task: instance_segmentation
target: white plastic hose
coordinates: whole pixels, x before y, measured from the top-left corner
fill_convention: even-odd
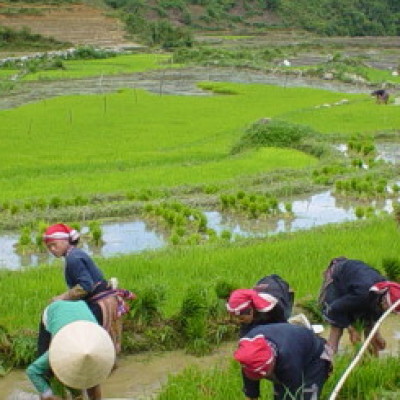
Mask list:
[[[387,309],[383,315],[379,319],[376,323],[368,336],[356,356],[346,370],[330,395],[329,400],[335,400],[346,380],[349,375],[358,362],[370,343],[373,337],[379,328],[382,323],[386,318],[396,307],[400,305],[400,299],[399,299]]]

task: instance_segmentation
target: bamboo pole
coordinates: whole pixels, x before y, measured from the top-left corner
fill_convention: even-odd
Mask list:
[[[400,305],[400,299],[387,309],[383,315],[379,319],[376,323],[356,356],[346,370],[330,395],[329,400],[335,400],[346,380],[349,375],[361,358],[361,357],[367,348],[376,332],[377,332],[379,328],[382,323],[386,318],[396,307]]]

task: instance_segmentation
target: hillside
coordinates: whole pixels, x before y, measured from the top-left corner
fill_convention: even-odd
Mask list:
[[[0,3],[0,26],[11,28],[16,31],[24,27],[28,28],[33,32],[47,37],[51,37],[59,41],[71,43],[75,45],[90,45],[101,46],[132,45],[131,41],[125,38],[124,24],[120,19],[113,17],[107,16],[105,10],[84,4],[45,4],[39,3]]]
[[[15,29],[26,27],[32,32],[61,41],[75,44],[89,44],[99,46],[131,45],[131,40],[151,45],[155,44],[167,48],[185,45],[189,46],[193,43],[190,31],[205,33],[215,31],[226,32],[234,34],[262,34],[269,30],[279,28],[298,28],[328,36],[393,36],[400,35],[400,1],[396,0],[209,0],[101,0],[77,2],[66,0],[31,0],[27,3],[14,1],[0,3],[0,26]],[[4,48],[7,44],[6,35],[1,35],[0,46]]]

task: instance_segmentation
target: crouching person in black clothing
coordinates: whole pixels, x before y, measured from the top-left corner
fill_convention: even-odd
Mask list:
[[[288,283],[276,274],[272,274],[260,279],[252,289],[238,289],[233,291],[230,295],[226,305],[228,311],[240,324],[240,338],[257,325],[273,323],[286,322],[290,316],[292,311],[294,297],[294,293],[290,288]]]
[[[320,294],[320,304],[322,305],[324,318],[330,323],[331,327],[328,341],[334,351],[337,352],[339,343],[345,328],[349,328],[350,338],[353,343],[360,341],[361,337],[353,327],[356,322],[361,322],[364,328],[365,337],[367,336],[375,323],[383,313],[385,308],[382,302],[384,298],[384,293],[380,291],[375,291],[371,290],[374,285],[380,282],[387,282],[386,278],[373,268],[361,261],[348,259],[344,257],[340,257],[332,260],[324,274],[324,279]],[[371,342],[370,352],[374,355],[378,355],[379,350],[384,350],[386,343],[378,331]]]
[[[324,339],[314,334],[312,330],[299,326],[286,323],[275,323],[277,324],[261,325],[254,328],[240,339],[238,348],[234,354],[234,358],[239,361],[242,367],[244,386],[243,390],[247,400],[257,400],[260,396],[260,379],[266,378],[274,383],[274,400],[317,400],[331,370],[331,359],[332,351]]]

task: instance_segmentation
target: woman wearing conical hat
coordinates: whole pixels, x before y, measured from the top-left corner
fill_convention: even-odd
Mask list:
[[[60,381],[69,388],[85,391],[88,396],[89,400],[101,400],[100,383],[105,380],[110,373],[115,363],[115,349],[109,334],[98,324],[96,319],[84,301],[63,301],[59,300],[52,303],[46,308],[43,314],[43,323],[51,338],[50,349],[37,358],[27,369],[27,374],[32,383],[39,393],[41,400],[62,400],[54,394],[48,380],[50,369]]]

